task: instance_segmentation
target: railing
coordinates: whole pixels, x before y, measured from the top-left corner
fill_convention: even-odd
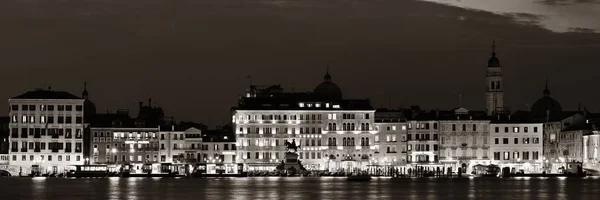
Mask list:
[[[66,153],[71,153],[72,151],[72,149],[68,148],[70,149],[66,149],[64,150],[65,152]]]
[[[41,134],[34,134],[34,138],[41,138]]]
[[[41,152],[41,149],[40,148],[36,148],[35,147],[34,152]]]
[[[21,148],[21,152],[27,152],[27,148]]]
[[[11,152],[19,152],[19,150],[14,148],[13,149],[12,147]]]

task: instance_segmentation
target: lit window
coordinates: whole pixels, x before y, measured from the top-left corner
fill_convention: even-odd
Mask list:
[[[519,127],[513,127],[513,131],[514,133],[518,133],[519,131]]]
[[[396,130],[396,126],[392,126],[392,130],[396,131],[394,130]]]
[[[318,108],[322,105],[320,103],[316,103],[315,106],[316,107]]]
[[[40,123],[46,123],[46,117],[45,116],[41,116],[40,119]]]
[[[327,108],[329,108],[329,103],[326,103],[325,106]]]
[[[332,114],[328,114],[328,119],[331,120],[332,118]]]
[[[406,130],[406,126],[404,124],[402,127],[402,130]]]
[[[308,103],[310,104],[307,104],[307,107],[310,107],[308,108],[312,107],[312,104]]]
[[[340,105],[333,105],[333,108],[340,108]]]
[[[304,103],[300,102],[302,103],[299,103],[299,107],[302,108],[304,107]]]
[[[22,116],[22,123],[27,123],[27,116]]]

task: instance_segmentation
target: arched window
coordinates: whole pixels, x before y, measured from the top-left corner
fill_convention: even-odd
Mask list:
[[[365,141],[364,137],[362,138],[361,139],[361,146],[365,146]]]
[[[491,84],[491,88],[492,90],[495,89],[495,84],[492,80]]]
[[[390,153],[391,151],[389,145],[387,148],[387,153]]]
[[[347,146],[347,143],[346,138],[343,138],[343,146]]]
[[[328,129],[326,130],[332,130],[332,123],[329,123],[328,125]]]
[[[343,129],[345,132],[346,128],[346,123],[343,123],[342,131]]]
[[[336,138],[333,138],[333,146],[337,146],[337,143]]]
[[[500,83],[498,80],[496,83],[496,89],[500,89]]]
[[[367,138],[369,137],[365,138],[365,146],[369,146],[369,138]]]
[[[328,146],[333,146],[332,143],[332,138],[328,138]]]
[[[369,123],[366,123],[366,130],[369,131],[370,130],[369,125]]]
[[[360,130],[362,131],[366,130],[364,128],[365,124],[363,123],[361,123],[361,125]]]
[[[351,125],[351,129],[349,130],[355,130],[355,124],[353,122]]]
[[[351,138],[351,146],[355,146],[355,138]]]
[[[333,127],[332,127],[334,131],[337,131],[336,123],[333,123]]]

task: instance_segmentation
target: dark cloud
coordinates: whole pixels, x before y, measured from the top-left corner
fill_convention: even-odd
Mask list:
[[[85,0],[23,1],[0,1],[0,69],[1,98],[6,99],[33,88],[45,85],[79,94],[86,79],[89,84],[90,95],[100,110],[137,107],[137,101],[146,101],[150,97],[178,120],[193,120],[216,124],[230,121],[229,109],[248,85],[246,76],[251,75],[256,84],[280,84],[300,90],[312,90],[322,79],[326,62],[330,63],[333,80],[341,86],[345,96],[352,98],[371,98],[375,106],[388,106],[391,97],[393,106],[420,104],[426,108],[448,109],[458,106],[458,94],[462,94],[464,106],[471,109],[484,109],[484,75],[492,39],[498,42],[498,55],[504,68],[506,87],[506,103],[515,109],[532,103],[543,94],[544,76],[549,76],[551,93],[567,109],[575,109],[578,102],[597,110],[600,94],[590,91],[599,72],[596,53],[600,51],[600,35],[591,33],[556,33],[530,25],[515,24],[512,17],[416,1],[381,0],[377,1],[281,1],[278,5],[264,4],[268,1],[176,0]],[[6,107],[1,107],[0,112],[7,112]]]

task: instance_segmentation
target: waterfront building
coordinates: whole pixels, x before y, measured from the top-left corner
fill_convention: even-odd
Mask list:
[[[168,163],[179,164],[183,163],[190,164],[194,164],[198,163],[201,159],[202,131],[193,127],[188,128],[185,130],[177,130],[180,128],[174,125],[168,128],[171,130],[164,130],[164,129],[160,131],[160,163]]]
[[[599,153],[600,141],[600,123],[596,122],[592,122],[592,132],[587,134],[583,136],[582,141],[583,146],[582,153],[583,158],[582,163],[583,161],[583,167],[587,170],[592,170],[597,174],[600,170],[600,157]]]
[[[129,115],[127,110],[120,110],[116,113],[104,114],[97,114],[95,119],[91,126],[91,148],[90,152],[92,152],[91,164],[107,164],[113,171],[128,171],[134,173],[139,173],[156,172],[160,171],[159,160],[159,127],[151,124],[147,124],[142,120],[136,119],[132,119]]]
[[[247,170],[273,170],[285,156],[285,142],[294,143],[301,146],[299,158],[306,169],[348,170],[366,167],[376,151],[374,144],[375,135],[374,122],[374,110],[368,100],[351,100],[343,99],[341,89],[331,81],[331,76],[327,72],[323,82],[316,87],[313,92],[286,92],[278,85],[262,88],[251,86],[246,95],[240,99],[238,106],[233,109],[233,119],[238,145],[238,162],[243,163]]]
[[[459,108],[449,113],[445,112],[440,118],[440,162],[444,163],[446,169],[450,168],[451,172],[458,172],[459,168],[462,173],[471,173],[475,165],[487,165],[491,164],[489,157],[490,144],[489,143],[489,127],[490,121],[485,112],[469,111],[464,108]]]
[[[502,168],[507,167],[511,168],[511,172],[517,172],[522,170],[526,173],[541,173],[543,169],[543,145],[542,141],[543,135],[543,128],[544,124],[542,122],[528,121],[517,119],[512,119],[496,119],[491,122],[489,131],[490,137],[490,152],[492,160],[492,164],[498,165]]]
[[[9,139],[10,131],[9,127],[10,119],[9,117],[0,117],[0,165],[4,165],[7,166],[9,162]]]
[[[420,113],[409,118],[407,122],[407,163],[409,168],[422,167],[423,170],[431,171],[442,167],[439,162],[439,135],[440,131],[439,122],[436,115],[440,113],[436,111],[428,113]]]
[[[84,159],[83,152],[84,100],[67,92],[50,90],[37,89],[9,99],[10,133],[10,165],[18,167],[21,175],[33,174],[56,174],[65,172],[69,166],[84,164]]]
[[[374,137],[375,137],[374,141],[375,149],[380,151],[374,152],[374,155],[369,162],[369,166],[381,169],[400,167],[402,168],[406,165],[407,159],[406,143],[407,141],[407,123],[401,111],[382,109],[378,109],[375,113],[375,128],[377,132]],[[361,139],[361,144],[366,143]]]
[[[243,172],[243,164],[238,165],[237,150],[235,135],[230,127],[221,129],[207,131],[207,134],[203,134],[202,139],[202,158],[197,169],[206,174],[237,174]]]

